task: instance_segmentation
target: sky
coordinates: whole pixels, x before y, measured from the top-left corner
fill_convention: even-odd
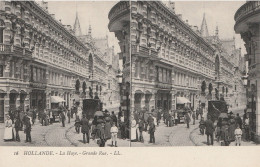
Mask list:
[[[235,34],[234,27],[235,23],[234,18],[235,13],[239,7],[245,3],[245,1],[179,1],[175,1],[175,8],[176,14],[182,14],[183,20],[189,20],[189,24],[198,26],[200,30],[203,17],[203,13],[205,12],[208,29],[210,35],[216,34],[214,33],[217,25],[219,30],[219,35],[221,39],[233,38],[235,36],[237,48],[242,47],[242,57],[245,53],[244,43],[239,34]],[[118,42],[113,32],[109,32],[108,27],[109,20],[108,18],[108,14],[110,10],[118,1],[49,1],[48,4],[49,9],[49,13],[54,14],[57,20],[61,19],[63,24],[70,25],[74,25],[77,10],[81,27],[82,34],[86,34],[90,23],[92,27],[92,33],[93,37],[97,38],[104,37],[108,34],[109,42],[110,46],[114,45],[116,53],[121,51],[120,50]]]
[[[118,2],[114,1],[108,1],[104,2],[96,1],[97,2],[89,1],[48,1],[48,9],[50,14],[55,14],[56,21],[57,20],[61,19],[62,24],[67,25],[71,25],[73,29],[73,26],[75,21],[76,15],[76,11],[78,12],[79,22],[80,20],[81,32],[85,35],[88,31],[89,26],[91,23],[92,31],[92,37],[97,38],[105,37],[108,34],[109,46],[114,46],[115,48],[115,53],[116,53],[120,52],[120,48],[118,44],[118,41],[114,34],[114,32],[109,32],[108,25],[109,21],[108,16],[110,9]]]
[[[181,2],[182,1],[179,1],[175,2],[175,10],[176,14],[182,14],[183,21],[184,20],[188,20],[190,25],[196,26],[200,29],[203,17],[203,13],[205,12],[207,25],[208,26],[209,34],[214,36],[215,32],[216,26],[218,26],[220,39],[226,39],[233,38],[233,36],[235,36],[236,42],[236,46],[237,48],[241,47],[242,56],[246,53],[243,40],[241,38],[239,34],[235,34],[234,27],[235,23],[234,16],[236,12],[239,8],[241,6],[246,2],[244,1],[218,1],[220,2],[212,1],[192,1],[194,2],[189,1]]]

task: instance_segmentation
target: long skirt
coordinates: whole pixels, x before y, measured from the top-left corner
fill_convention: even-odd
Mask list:
[[[6,127],[5,129],[4,136],[4,140],[12,140],[13,138],[13,128],[11,127]]]
[[[138,129],[134,128],[131,128],[131,140],[136,140],[137,139],[136,130]]]

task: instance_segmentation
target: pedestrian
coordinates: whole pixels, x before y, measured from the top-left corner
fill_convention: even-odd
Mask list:
[[[193,125],[195,125],[196,114],[195,111],[192,111],[192,113]]]
[[[62,123],[62,127],[65,127],[65,112],[63,110],[60,114],[60,116]]]
[[[80,119],[78,115],[76,113],[75,125],[75,129],[78,134],[80,131]]]
[[[16,134],[15,140],[18,142],[20,142],[19,129],[20,131],[20,122],[19,118],[16,118],[14,123],[14,127]]]
[[[224,133],[223,131],[224,139],[224,146],[229,146],[230,142],[229,134],[229,130],[227,129],[229,129],[227,124],[225,125],[224,126]]]
[[[188,112],[187,111],[185,115],[185,119],[187,126],[187,128],[189,128],[190,118],[190,116]]]
[[[7,118],[5,122],[5,126],[4,137],[4,141],[8,141],[13,140],[13,133],[12,124],[12,120],[11,120],[9,115],[7,115],[6,118]]]
[[[106,140],[105,137],[104,127],[104,123],[99,123],[97,126],[97,133],[98,135],[96,136],[99,136],[99,141],[98,139],[99,142],[98,143],[100,147],[105,147]]]
[[[200,132],[203,136],[205,132],[205,123],[204,118],[201,118],[201,121],[199,123]]]
[[[105,120],[105,122],[104,129],[106,141],[107,140],[111,139],[111,128],[110,117],[106,117]],[[112,124],[113,126],[113,123]]]
[[[160,109],[157,113],[157,125],[158,127],[161,119],[161,114]]]
[[[144,129],[146,132],[149,124],[148,123],[148,117],[149,117],[148,113],[145,112],[144,115],[144,117],[145,129]]]
[[[150,143],[155,143],[155,135],[154,137],[155,129],[155,125],[153,121],[149,124],[149,129],[150,139]]]
[[[115,125],[115,123],[113,123],[113,124],[110,131],[111,132],[112,140],[112,148],[114,145],[113,144],[115,143],[115,147],[117,147],[117,137],[118,129]]]
[[[68,119],[68,123],[70,123],[71,114],[71,110],[68,110],[67,115]]]
[[[213,145],[214,144],[213,141],[214,140],[213,137],[214,129],[214,125],[212,121],[210,116],[208,116],[208,118],[205,122],[206,131],[207,139],[207,144],[209,145]],[[209,137],[210,139],[211,142],[209,144]]]
[[[235,134],[236,142],[236,146],[239,145],[240,147],[241,143],[242,131],[243,130],[241,130],[239,125],[237,125],[237,127],[234,133]]]
[[[112,122],[114,122],[117,127],[117,118],[113,110],[111,116]],[[111,123],[111,125],[112,125],[112,124]]]
[[[239,113],[237,113],[237,115],[235,119],[236,125],[239,125],[239,128],[242,129],[242,120],[240,116],[239,117]]]
[[[25,122],[25,128],[24,132],[26,133],[26,142],[31,142],[31,125],[30,118],[27,116],[26,115]]]
[[[219,118],[217,123],[216,136],[218,143],[220,141],[221,137],[221,132],[222,122],[222,118]]]
[[[37,116],[36,109],[33,109],[32,112],[32,122],[34,126],[35,121]]]
[[[250,131],[249,126],[249,118],[246,116],[244,120],[245,136],[246,141],[249,141],[250,139],[250,134],[249,129]]]
[[[234,118],[232,116],[229,121],[229,135],[231,143],[233,141],[235,141],[235,136],[234,132],[236,128],[236,123]]]
[[[84,114],[82,119],[80,123],[82,127],[81,130],[81,131],[83,135],[83,142],[85,145],[86,141],[86,136],[87,138],[87,143],[89,143],[89,128],[90,130],[89,124],[89,120],[87,119],[85,114]]]
[[[140,133],[139,137],[139,141],[143,143],[144,142],[143,135],[144,128],[145,124],[144,126],[144,122],[140,117],[139,122],[139,128],[138,126],[139,130],[139,134]]]

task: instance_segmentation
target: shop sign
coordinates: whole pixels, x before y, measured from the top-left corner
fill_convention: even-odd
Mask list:
[[[30,83],[30,87],[36,88],[40,88],[45,89],[46,88],[46,84],[40,83]]]

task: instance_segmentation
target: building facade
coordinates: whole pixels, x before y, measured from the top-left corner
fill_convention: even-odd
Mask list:
[[[237,68],[238,79],[241,72],[236,61],[240,61],[241,54],[240,49],[236,49],[234,45],[227,45],[226,43],[234,43],[234,39],[226,41],[218,38],[218,30],[216,27],[216,34],[209,36],[205,14],[202,21],[201,30],[196,26],[192,26],[188,24],[188,20],[184,21],[181,15],[174,12],[174,2],[165,3],[158,1],[136,1],[131,3],[131,39],[132,87],[132,94],[133,92],[131,107],[134,110],[140,110],[144,108],[152,109],[150,107],[161,108],[165,110],[176,109],[179,100],[183,98],[191,102],[191,107],[197,108],[201,104],[207,105],[208,100],[220,99],[222,96],[230,105],[234,106],[234,72]],[[239,89],[243,83],[239,81],[238,85]]]
[[[65,25],[55,19],[55,15],[48,13],[48,2],[18,1],[4,1],[0,3],[0,21],[1,25],[0,32],[0,59],[1,57],[0,66],[0,116],[2,121],[9,110],[19,107],[23,109],[26,105],[30,108],[35,108],[39,111],[51,108],[51,96],[59,96],[64,99],[66,105],[70,108],[74,102],[82,100],[82,98],[93,98],[97,95],[101,100],[107,88],[107,83],[102,77],[107,76],[108,68],[111,64],[107,64],[102,58],[103,55],[95,45],[86,45],[78,36],[77,29],[72,29],[70,25]],[[77,27],[77,16],[75,23]]]
[[[130,117],[130,113],[131,93],[131,67],[130,46],[130,2],[128,1],[121,1],[117,3],[111,8],[111,9],[108,15],[109,20],[109,24],[108,27],[110,32],[114,32],[119,42],[121,52],[119,54],[119,59],[122,60],[123,68],[121,72],[118,76],[118,77],[122,77],[122,81],[120,84],[120,98],[121,108],[124,113],[125,117],[125,122],[128,122]]]
[[[238,9],[234,17],[236,22],[234,28],[236,33],[240,34],[244,41],[247,53],[245,57],[248,62],[248,76],[247,87],[248,91],[247,95],[248,101],[248,110],[250,122],[251,131],[252,129],[254,139],[258,142],[260,141],[260,113],[259,115],[260,109],[260,86],[259,82],[260,78],[260,39],[260,1],[248,1]]]

